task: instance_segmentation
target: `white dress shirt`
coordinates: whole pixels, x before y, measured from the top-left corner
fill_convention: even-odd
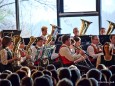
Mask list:
[[[88,46],[88,48],[87,48],[87,52],[89,55],[90,56],[93,57],[93,59],[96,59],[97,57],[99,57],[104,54],[102,53],[95,54],[93,46],[97,49],[97,46],[94,44],[93,43],[90,46]],[[92,45],[94,45],[92,46]]]

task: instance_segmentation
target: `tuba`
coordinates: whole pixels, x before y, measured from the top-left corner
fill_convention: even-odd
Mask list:
[[[26,53],[27,55],[31,55],[32,51],[30,47],[31,47],[31,46],[36,40],[36,38],[32,36],[31,35],[30,40],[27,46],[26,47]],[[27,64],[28,66],[32,66],[33,64],[31,60],[32,59],[27,59]]]
[[[80,31],[80,36],[85,35],[86,32],[89,26],[92,22],[85,20],[81,19],[82,23],[82,25]]]
[[[19,58],[19,47],[21,39],[20,35],[17,35],[13,36],[12,40],[14,44],[13,51],[12,49],[13,55],[13,56],[17,56],[15,57]],[[15,66],[19,66],[19,61],[14,61],[13,64]]]
[[[109,23],[109,25],[106,35],[109,35],[114,31],[115,27],[115,23],[114,23],[110,21],[108,21]]]

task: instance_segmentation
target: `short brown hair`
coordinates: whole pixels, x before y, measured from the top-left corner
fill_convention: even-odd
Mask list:
[[[41,31],[47,30],[47,27],[46,26],[42,26]]]

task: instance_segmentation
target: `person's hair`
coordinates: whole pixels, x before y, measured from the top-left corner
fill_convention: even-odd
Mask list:
[[[36,71],[38,72],[34,72],[32,75],[32,79],[35,80],[36,78],[44,75],[42,72],[43,71]]]
[[[108,79],[112,76],[112,72],[108,69],[102,69],[101,71],[104,75],[105,73],[105,75],[107,79],[108,82],[110,80]]]
[[[6,78],[8,75],[8,73],[1,73],[0,75],[0,79],[6,79]]]
[[[104,64],[100,64],[96,67],[98,70],[107,69],[105,65]]]
[[[103,27],[101,27],[100,30],[102,29],[106,29]]]
[[[109,70],[113,73],[111,74],[115,74],[115,65],[111,65],[109,68]]]
[[[109,39],[112,39],[113,36],[115,36],[115,34],[111,34],[109,37]]]
[[[46,66],[47,71],[48,70],[52,70],[57,68],[52,64],[50,64]]]
[[[51,69],[52,77],[56,79],[57,83],[58,81],[58,77],[57,70],[53,69],[52,71]]]
[[[43,38],[41,37],[37,37],[37,41],[36,39],[37,42],[41,40],[43,40]]]
[[[19,75],[20,79],[21,79],[26,76],[27,76],[27,73],[23,70],[18,70],[15,72]]]
[[[71,75],[72,77],[71,72],[69,68],[62,68],[61,70],[60,68],[59,74],[60,75],[58,75],[60,80],[64,78],[66,78],[71,79]]]
[[[27,77],[27,76],[23,78],[22,77],[21,86],[33,86],[33,79],[31,77]]]
[[[39,66],[37,67],[38,71],[43,71],[45,68],[41,66]]]
[[[25,43],[23,38],[21,36],[21,41],[20,42],[21,44]]]
[[[91,40],[94,40],[95,37],[99,37],[96,35],[92,35],[91,38]]]
[[[92,86],[92,83],[90,79],[86,78],[83,78],[77,81],[75,86]]]
[[[48,78],[47,78],[43,76],[39,77],[37,77],[34,81],[34,85],[32,86],[53,86],[53,83],[49,82]]]
[[[77,42],[82,39],[80,37],[76,37],[75,35],[74,40]]]
[[[71,40],[71,44],[74,44],[75,42],[76,41],[72,38],[69,40]]]
[[[103,52],[105,56],[105,50],[104,49],[105,45],[108,45],[110,49],[110,43],[109,42],[105,42],[105,44],[103,46]],[[112,49],[109,51],[110,55],[112,55]]]
[[[9,80],[5,79],[0,79],[0,86],[12,86],[11,82]]]
[[[91,80],[92,84],[92,86],[99,86],[98,83],[98,81],[94,78],[88,78]]]
[[[20,86],[20,79],[18,74],[14,73],[11,74],[6,78],[11,81],[12,85],[13,86]]]
[[[80,72],[76,69],[71,69],[71,73],[72,75],[71,79],[74,85],[75,85],[76,81],[80,79],[81,77],[81,76]]]
[[[92,69],[91,69],[87,72],[86,76],[88,77],[86,78],[94,78],[98,81],[100,81],[102,77],[102,74],[98,69],[94,68]]]
[[[66,78],[64,78],[60,80],[59,81],[57,84],[57,86],[74,86],[72,82],[70,82],[72,81]]]
[[[29,67],[25,66],[24,66],[19,69],[21,70],[23,70],[28,74],[26,75],[30,77],[31,73],[31,71]]]
[[[9,70],[5,70],[1,73],[6,73],[11,74],[13,72]]]
[[[47,30],[47,27],[46,26],[42,26],[41,31]]]
[[[71,37],[68,35],[63,35],[62,38],[62,42],[64,43]]]
[[[115,74],[114,74],[111,76],[109,81],[111,82],[110,85],[111,86],[115,86]]]
[[[44,74],[45,76],[46,74],[50,76],[52,76],[52,73],[48,70],[44,70],[42,71]]]
[[[5,36],[4,38],[3,36],[2,43],[2,48],[6,48],[11,41],[12,41],[10,37],[9,36]]]

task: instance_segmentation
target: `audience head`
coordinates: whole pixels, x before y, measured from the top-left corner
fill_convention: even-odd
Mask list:
[[[43,70],[44,75],[47,75],[52,76],[52,73],[48,70]]]
[[[45,68],[41,66],[38,66],[38,71],[43,71]]]
[[[13,73],[9,70],[6,70],[1,73],[6,73],[10,74]]]
[[[39,77],[37,77],[34,81],[34,85],[32,86],[53,86],[53,83],[49,82],[49,79],[43,76]]]
[[[52,77],[56,79],[57,83],[58,81],[58,75],[56,70],[55,69],[51,70],[52,76]]]
[[[23,68],[22,66],[20,70],[22,70],[26,72],[28,77],[30,77],[31,73],[31,71],[29,67],[25,66],[23,66]]]
[[[22,77],[21,86],[33,86],[33,79],[31,77],[27,77],[27,76],[23,78]]]
[[[56,67],[52,64],[50,64],[46,66],[47,71],[48,70],[52,70],[55,69],[56,71]]]
[[[90,79],[86,78],[83,78],[77,81],[75,86],[92,86],[92,83]]]
[[[113,74],[110,78],[110,86],[115,86],[115,74]]]
[[[98,81],[100,81],[102,77],[102,73],[97,69],[93,68],[94,69],[90,69],[87,73],[87,75],[86,73],[87,78],[94,78]]]
[[[115,74],[115,65],[111,65],[109,68],[109,70],[113,73],[111,74]]]
[[[12,86],[11,82],[9,80],[5,79],[0,79],[0,86]]]
[[[6,79],[6,78],[8,75],[8,73],[1,73],[0,75],[0,79]]]
[[[94,78],[88,78],[91,80],[92,84],[92,86],[98,86],[98,81]]]
[[[72,77],[71,72],[69,68],[62,68],[61,70],[60,68],[59,74],[60,75],[58,75],[60,80],[64,78],[66,78],[71,79],[71,75]]]
[[[70,82],[72,81],[66,78],[64,78],[60,80],[59,81],[57,84],[57,86],[74,86],[72,82]]]
[[[100,64],[96,67],[98,70],[107,69],[105,65],[104,64]]]
[[[11,80],[12,86],[20,86],[20,79],[18,74],[14,73],[10,74],[7,78],[10,82]]]
[[[23,70],[18,70],[15,72],[19,75],[20,79],[25,78],[23,77],[27,76],[27,73]]]
[[[107,79],[108,82],[110,80],[108,79],[112,76],[112,72],[110,70],[106,69],[102,69],[101,71],[103,75],[104,73]]]
[[[36,71],[38,72],[34,72],[32,75],[32,79],[34,80],[38,77],[40,77],[44,75],[41,71]]]

